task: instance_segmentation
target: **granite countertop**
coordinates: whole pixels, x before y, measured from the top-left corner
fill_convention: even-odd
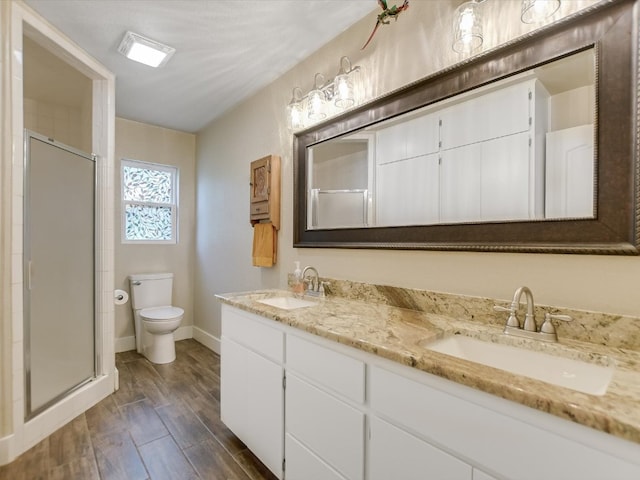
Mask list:
[[[286,310],[264,304],[257,301],[268,297],[291,296],[289,292],[282,290],[266,290],[261,291],[216,295],[222,302],[241,309],[305,331],[468,386],[640,444],[640,352],[560,338],[557,344],[506,337],[500,327],[398,307],[337,297],[320,298],[313,307]],[[597,396],[575,391],[425,349],[421,343],[451,335],[459,333],[489,341],[511,344],[560,356],[602,364],[615,363],[615,372],[605,395]]]

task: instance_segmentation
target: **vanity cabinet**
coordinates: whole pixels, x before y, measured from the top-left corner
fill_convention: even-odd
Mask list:
[[[283,370],[284,336],[281,330],[274,328],[264,318],[223,305],[222,313],[221,360],[221,419],[278,478],[283,478],[284,395],[283,390]]]
[[[223,305],[221,388],[221,414],[223,422],[280,478],[291,480],[408,480],[430,478],[453,480],[603,480],[637,480],[640,476],[640,462],[637,445],[591,429],[353,348]]]

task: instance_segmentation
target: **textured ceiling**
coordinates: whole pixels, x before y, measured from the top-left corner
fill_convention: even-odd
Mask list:
[[[31,7],[97,59],[116,75],[116,114],[122,117],[189,132],[196,132],[221,114],[278,77],[369,13],[375,19],[377,0],[44,0],[24,0]],[[116,51],[123,34],[127,29],[176,48],[176,53],[164,67],[156,69],[130,61]]]

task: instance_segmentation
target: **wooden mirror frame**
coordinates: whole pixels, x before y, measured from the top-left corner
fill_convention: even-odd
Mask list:
[[[638,255],[640,233],[640,172],[637,157],[640,146],[639,69],[638,0],[621,0],[616,2],[589,7],[556,23],[434,74],[335,118],[296,134],[293,147],[294,183],[294,247],[365,248],[559,253],[610,254]],[[307,147],[422,107],[586,49],[596,47],[596,175],[596,210],[594,219],[571,219],[413,226],[312,230],[306,229],[307,213]]]

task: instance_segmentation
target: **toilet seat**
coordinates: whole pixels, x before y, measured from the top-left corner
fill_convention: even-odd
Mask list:
[[[172,320],[183,315],[184,311],[182,308],[170,306],[162,306],[160,307],[152,307],[143,309],[139,312],[141,316],[144,320],[152,322],[161,321]]]

